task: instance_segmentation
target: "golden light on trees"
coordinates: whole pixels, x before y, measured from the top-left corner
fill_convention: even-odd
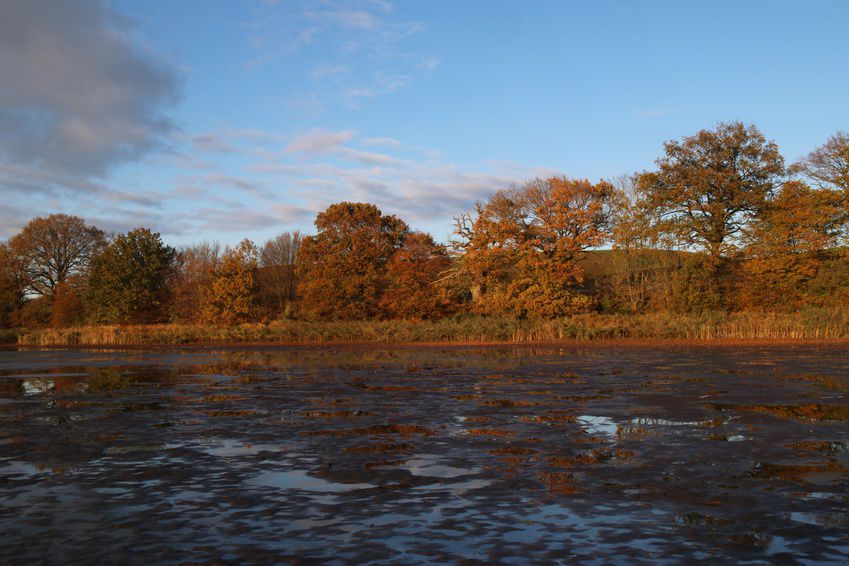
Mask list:
[[[478,203],[474,215],[463,215],[457,218],[455,248],[463,257],[463,267],[473,280],[476,310],[487,313],[509,313],[514,315],[551,318],[590,310],[593,300],[575,289],[583,280],[583,271],[579,262],[586,250],[600,245],[607,240],[614,193],[613,186],[605,181],[593,184],[586,180],[553,177],[546,179],[535,179],[520,187],[497,192],[485,203]]]

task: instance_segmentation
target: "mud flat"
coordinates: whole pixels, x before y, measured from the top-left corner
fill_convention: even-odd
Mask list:
[[[701,345],[609,345],[602,347],[355,347],[184,349],[0,350],[0,560],[5,563],[245,563],[386,561],[406,564],[468,561],[492,563],[726,562],[847,563],[849,554],[849,348],[845,344]]]

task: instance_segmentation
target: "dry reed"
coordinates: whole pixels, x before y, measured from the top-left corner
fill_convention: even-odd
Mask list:
[[[168,345],[210,343],[290,343],[367,342],[399,343],[406,342],[512,342],[516,343],[611,339],[740,340],[849,339],[849,312],[816,309],[792,313],[707,313],[699,315],[679,315],[664,313],[629,315],[589,314],[554,320],[522,320],[507,318],[467,317],[429,321],[354,321],[332,322],[290,321],[224,326],[163,324],[130,326],[110,325],[20,331],[17,342],[22,345],[43,346]]]

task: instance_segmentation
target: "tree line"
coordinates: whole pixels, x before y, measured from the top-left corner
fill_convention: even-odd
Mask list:
[[[316,216],[314,235],[286,232],[259,245],[247,239],[234,248],[208,243],[172,248],[147,227],[110,235],[75,216],[56,214],[33,220],[0,247],[0,326],[68,326],[81,324],[202,323],[228,325],[293,317],[318,320],[430,319],[471,313],[529,318],[554,318],[595,311],[628,313],[754,310],[791,310],[811,306],[840,308],[849,304],[849,252],[845,246],[849,221],[849,135],[838,132],[800,161],[787,166],[777,147],[754,126],[732,121],[665,144],[653,170],[593,182],[557,176],[499,190],[469,211],[456,216],[452,240],[445,246],[370,203],[335,203]]]

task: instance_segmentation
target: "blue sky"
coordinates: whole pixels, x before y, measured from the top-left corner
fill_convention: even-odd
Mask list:
[[[849,2],[662,2],[332,1],[206,0],[167,2],[129,0],[0,0],[0,107],[0,127],[9,134],[0,143],[0,238],[11,236],[32,216],[61,212],[77,214],[110,231],[149,225],[174,245],[213,238],[231,244],[246,236],[259,241],[289,228],[310,231],[315,213],[340,200],[369,201],[444,240],[450,234],[452,217],[497,189],[535,176],[555,173],[594,180],[651,168],[664,143],[732,119],[757,124],[791,162],[816,147],[837,130],[849,130]]]

